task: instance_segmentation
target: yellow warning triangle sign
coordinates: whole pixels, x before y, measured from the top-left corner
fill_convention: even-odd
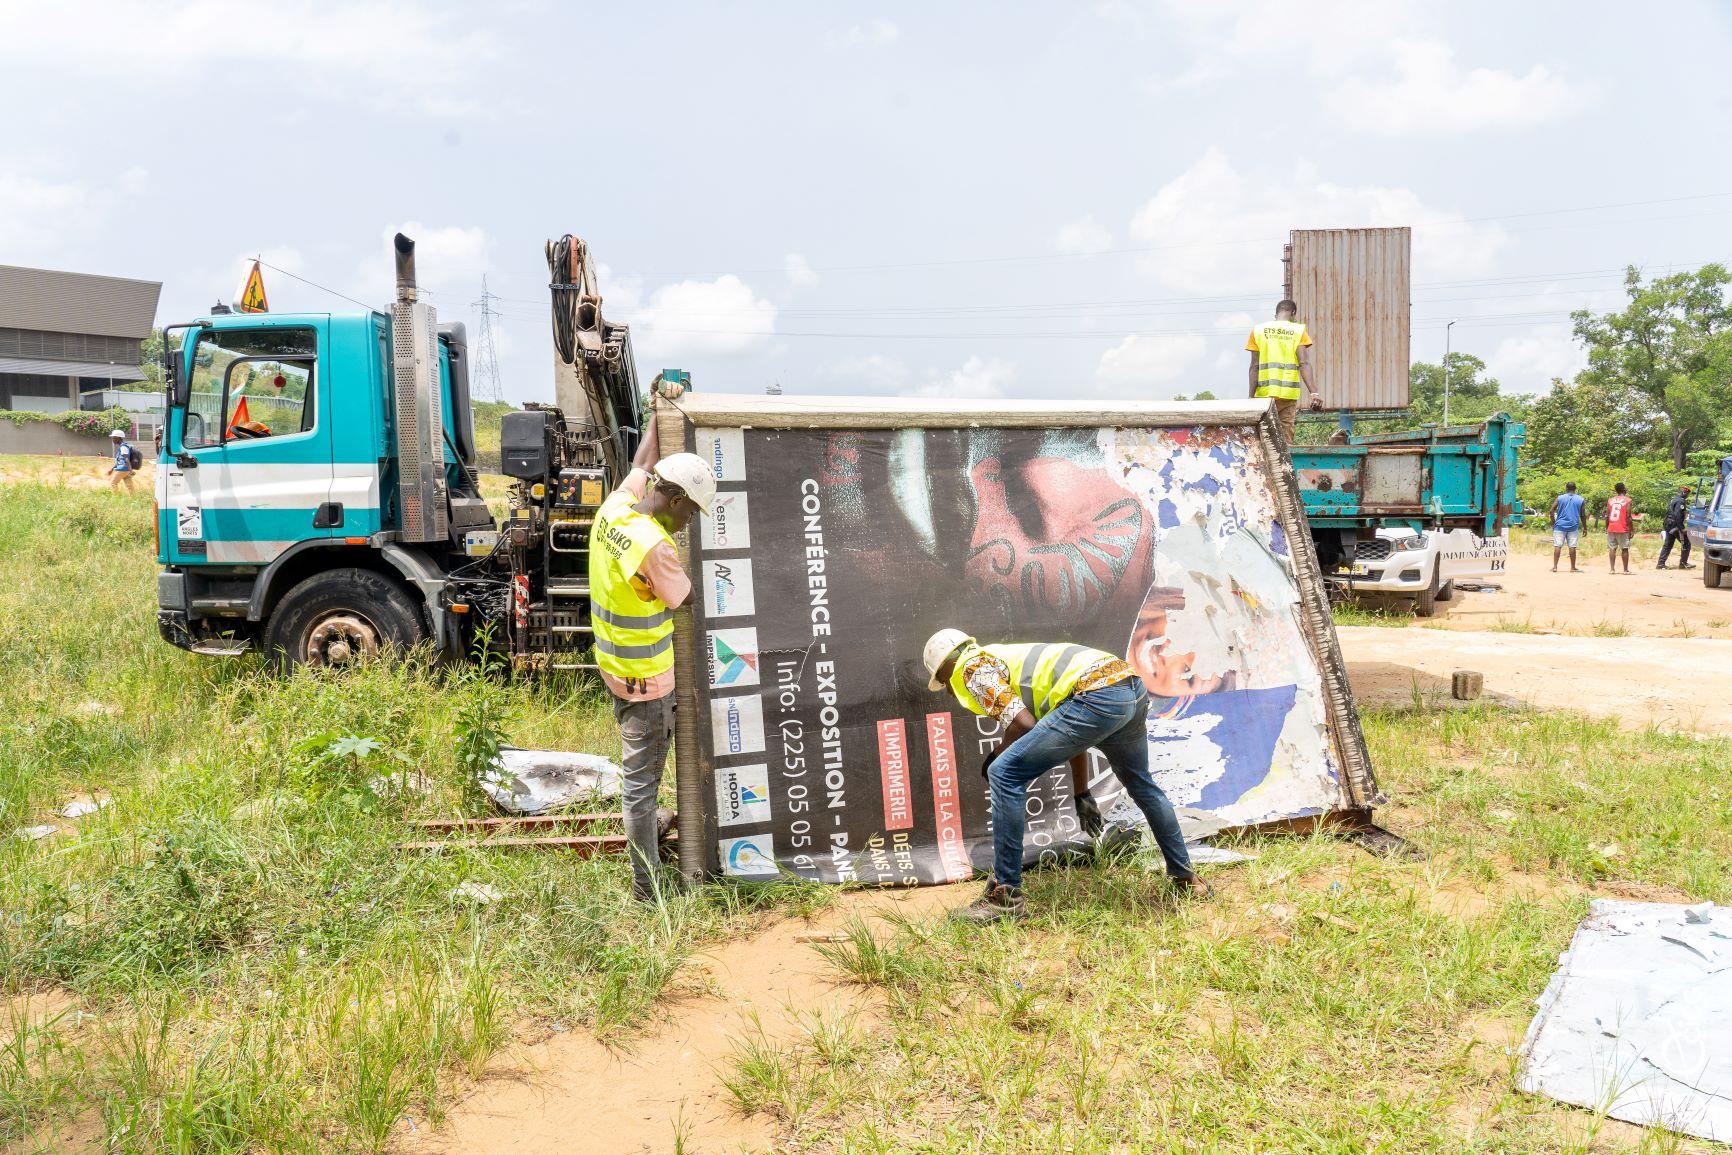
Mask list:
[[[235,303],[237,310],[242,313],[261,313],[268,312],[268,305],[259,262],[255,260],[252,264],[241,291]]]

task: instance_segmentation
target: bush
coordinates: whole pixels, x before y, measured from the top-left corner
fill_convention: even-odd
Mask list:
[[[1537,522],[1544,521],[1555,497],[1563,492],[1566,482],[1575,481],[1578,493],[1587,501],[1586,512],[1590,518],[1601,519],[1616,482],[1624,482],[1637,512],[1645,515],[1649,522],[1644,528],[1658,530],[1667,505],[1679,484],[1695,484],[1697,477],[1694,472],[1673,470],[1669,460],[1660,458],[1635,458],[1620,467],[1596,463],[1547,469],[1523,467],[1518,476],[1518,494],[1530,518]]]
[[[117,428],[132,429],[133,416],[118,406],[98,411],[76,410],[53,414],[24,411],[0,410],[0,420],[8,420],[17,427],[29,422],[44,422],[56,424],[78,435],[103,436]]]

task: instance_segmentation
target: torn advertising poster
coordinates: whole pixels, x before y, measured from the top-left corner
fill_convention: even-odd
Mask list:
[[[904,885],[962,879],[990,862],[989,808],[980,755],[995,743],[998,725],[927,689],[920,646],[936,627],[955,626],[984,641],[1081,643],[1126,656],[1150,691],[1150,768],[1174,802],[1240,827],[1369,805],[1375,792],[1290,469],[1260,402],[1177,404],[1097,412],[1033,404],[693,396],[662,412],[663,451],[688,447],[714,463],[719,491],[712,513],[689,532],[684,554],[698,594],[676,633],[681,728],[676,748],[682,815],[702,812],[708,836],[681,845],[686,870],[754,878],[788,871],[812,879]],[[1087,848],[1073,808],[1069,769],[1060,766],[1030,787],[1028,859]],[[1092,789],[1106,811],[1122,791],[1098,755]]]
[[[1659,1126],[1724,1143],[1732,1142],[1732,1054],[1725,1044],[1732,1027],[1732,912],[1714,907],[1595,899],[1542,996],[1521,1048],[1520,1087],[1632,1123]]]

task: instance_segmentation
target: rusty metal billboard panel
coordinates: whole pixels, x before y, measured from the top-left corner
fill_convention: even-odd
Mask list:
[[[1091,411],[1066,403],[880,398],[731,397],[696,392],[658,411],[662,451],[688,450],[713,463],[719,491],[711,513],[686,532],[682,552],[697,595],[675,615],[680,860],[687,873],[905,885],[954,881],[986,867],[991,858],[990,811],[980,761],[996,744],[997,725],[929,688],[920,649],[934,628],[952,624],[983,640],[1081,644],[1124,656],[1147,689],[1148,766],[1174,803],[1233,827],[1292,821],[1375,805],[1377,789],[1351,700],[1294,475],[1267,406],[1255,401],[1121,405]],[[1084,849],[1067,767],[1042,776],[1030,795],[1025,862]],[[1123,792],[1105,761],[1094,759],[1091,786],[1110,822]]]
[[[1314,342],[1310,357],[1313,379],[1329,409],[1363,410],[1404,408],[1408,405],[1411,326],[1411,229],[1397,228],[1293,230],[1285,255],[1285,294],[1297,303],[1299,320],[1306,324]]]

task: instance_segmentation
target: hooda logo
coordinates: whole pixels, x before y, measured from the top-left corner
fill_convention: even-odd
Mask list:
[[[717,768],[716,773],[716,788],[718,825],[724,827],[768,822],[771,817],[767,764],[750,764],[741,766]]]

